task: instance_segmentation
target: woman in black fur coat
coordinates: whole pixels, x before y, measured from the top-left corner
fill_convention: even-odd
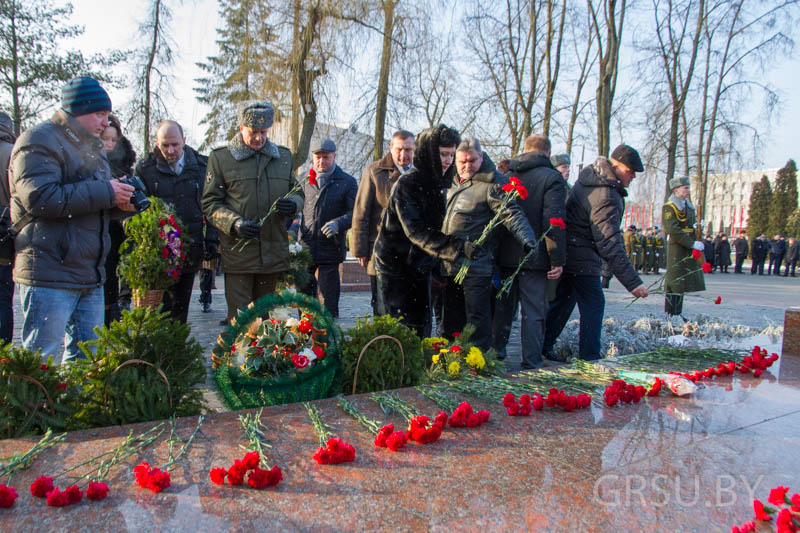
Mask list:
[[[117,275],[117,268],[119,261],[119,249],[125,238],[122,223],[118,220],[111,220],[109,224],[109,230],[111,241],[111,249],[107,257],[105,266],[106,272],[106,282],[104,286],[105,302],[105,323],[107,327],[112,321],[117,320],[121,317],[119,300],[120,300],[120,282]],[[108,115],[109,125],[102,133],[101,137],[113,178],[119,178],[131,175],[136,158],[136,154],[129,140],[123,136],[119,119],[113,115]]]
[[[400,318],[421,337],[430,336],[431,321],[430,292],[431,272],[440,258],[455,262],[461,255],[472,256],[475,246],[459,237],[442,234],[441,228],[445,213],[445,201],[443,190],[451,185],[454,174],[453,162],[456,147],[461,140],[458,132],[443,125],[423,131],[416,139],[412,170],[401,176],[393,188],[383,216],[374,249],[374,258],[377,277],[377,306],[379,313]]]

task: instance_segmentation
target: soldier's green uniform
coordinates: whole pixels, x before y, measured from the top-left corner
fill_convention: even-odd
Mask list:
[[[668,237],[667,254],[667,273],[664,288],[666,294],[665,311],[671,314],[677,315],[682,313],[683,294],[690,292],[697,292],[705,290],[704,277],[700,268],[705,259],[695,260],[692,256],[692,251],[695,240],[696,211],[690,201],[679,198],[673,193],[662,208],[662,224]],[[671,180],[670,184],[673,189],[689,184],[689,179],[684,177]]]
[[[635,259],[634,266],[637,271],[642,270],[644,263],[644,236],[641,232],[637,232],[633,238],[634,249]]]
[[[654,246],[655,256],[653,264],[654,273],[658,275],[660,268],[664,268],[666,264],[666,254],[665,239],[658,233],[654,233],[653,237],[654,241]]]
[[[635,226],[631,226],[623,233],[623,237],[626,254],[630,263],[635,266],[634,255],[634,245],[633,240],[635,233]]]
[[[202,197],[202,205],[205,216],[220,231],[220,251],[223,271],[227,274],[225,288],[229,319],[241,308],[263,295],[273,291],[277,280],[289,267],[288,236],[286,226],[287,217],[276,212],[261,224],[259,239],[248,240],[244,249],[233,249],[239,240],[232,227],[241,217],[256,223],[268,213],[273,203],[290,192],[296,183],[292,173],[292,156],[288,148],[277,145],[268,140],[260,150],[253,150],[244,143],[238,131],[226,146],[213,150],[209,156],[206,181]],[[297,213],[303,209],[304,196],[301,190],[288,198],[295,203]],[[265,127],[263,123],[255,122],[251,127]],[[256,110],[256,118],[261,118],[263,112]],[[273,122],[270,115],[266,128]]]

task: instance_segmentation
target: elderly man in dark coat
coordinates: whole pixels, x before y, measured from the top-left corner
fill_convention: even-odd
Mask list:
[[[734,273],[743,274],[742,266],[749,252],[749,244],[744,231],[740,231],[738,238],[734,240],[735,260],[735,266]]]
[[[646,297],[648,292],[627,257],[620,228],[627,187],[643,168],[638,152],[625,144],[616,147],[610,158],[598,157],[594,163],[584,168],[570,191],[566,204],[567,258],[565,269],[558,287],[555,301],[551,304],[546,321],[546,330],[543,353],[548,356],[577,303],[580,312],[579,357],[586,360],[601,358],[601,333],[605,301],[601,285],[602,261],[607,261],[610,270],[628,291],[638,297]]]
[[[313,263],[310,268],[312,276],[311,282],[303,291],[312,296],[319,297],[333,317],[339,317],[340,278],[339,273],[339,266],[346,258],[346,233],[351,225],[354,204],[358,186],[355,179],[340,168],[336,163],[336,146],[333,140],[327,139],[312,146],[312,163],[316,173],[316,185],[303,180],[303,188],[305,199],[300,226],[300,243],[310,249]]]
[[[682,315],[683,293],[705,291],[703,273],[701,269],[703,254],[699,254],[701,259],[692,258],[693,251],[704,252],[705,244],[695,240],[696,211],[690,200],[689,177],[676,177],[669,182],[673,192],[662,208],[662,223],[668,239],[667,258],[667,273],[664,287],[665,295],[665,311],[671,315]]]
[[[445,210],[444,190],[452,182],[454,171],[452,166],[456,148],[460,141],[459,133],[443,124],[422,132],[416,139],[412,170],[400,177],[395,185],[386,208],[374,249],[374,259],[377,276],[379,313],[403,318],[404,322],[421,336],[430,335],[431,317],[430,292],[431,272],[439,259],[455,261],[464,255],[471,259],[477,247],[457,235],[446,235],[441,231]]]

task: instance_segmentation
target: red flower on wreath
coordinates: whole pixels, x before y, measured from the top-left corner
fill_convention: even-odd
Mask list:
[[[303,355],[299,355],[295,353],[291,357],[292,362],[296,368],[301,369],[306,368],[310,362],[307,356]]]
[[[701,267],[703,272],[708,274],[712,272],[712,268],[710,263],[706,262],[704,262]]]
[[[560,228],[558,229],[564,230],[565,228],[565,223],[563,219],[561,218],[550,218],[549,222],[550,226]]]
[[[312,351],[316,356],[318,360],[323,360],[326,356],[325,352],[323,348],[319,346],[312,347]]]
[[[301,320],[298,326],[298,331],[303,334],[307,334],[311,332],[313,328],[312,323],[308,320]]]

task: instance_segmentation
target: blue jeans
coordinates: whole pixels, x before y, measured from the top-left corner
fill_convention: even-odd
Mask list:
[[[23,313],[22,342],[24,347],[31,350],[40,350],[44,362],[50,355],[57,359],[56,353],[59,349],[63,340],[65,347],[61,363],[66,364],[75,358],[82,357],[82,353],[78,346],[78,342],[97,339],[94,328],[103,324],[104,318],[104,290],[101,286],[93,289],[72,290],[20,285],[20,295]]]
[[[605,301],[599,276],[586,276],[564,273],[560,279],[555,300],[551,303],[547,316],[543,353],[551,353],[556,340],[561,333],[577,303],[580,315],[579,338],[579,358],[586,360],[595,360],[601,358],[601,335]]]
[[[13,336],[14,323],[13,308],[13,303],[14,283],[12,277],[13,266],[9,265],[2,265],[0,268],[0,339],[5,343],[11,343]]]

